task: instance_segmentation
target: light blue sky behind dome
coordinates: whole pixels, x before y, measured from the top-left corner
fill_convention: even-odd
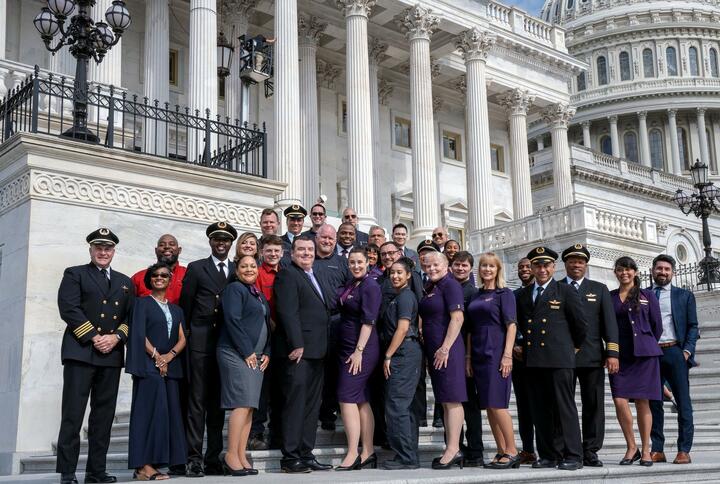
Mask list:
[[[508,5],[513,5],[523,9],[534,16],[539,16],[542,7],[545,1],[541,0],[500,0],[504,3]]]

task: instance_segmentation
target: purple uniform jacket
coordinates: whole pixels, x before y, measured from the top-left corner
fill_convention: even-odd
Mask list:
[[[639,302],[636,307],[630,304],[620,302],[618,289],[611,291],[615,304],[618,323],[623,318],[633,329],[633,356],[640,357],[662,356],[663,352],[657,344],[663,332],[659,302],[652,291],[640,288]],[[621,341],[620,352],[624,353]]]

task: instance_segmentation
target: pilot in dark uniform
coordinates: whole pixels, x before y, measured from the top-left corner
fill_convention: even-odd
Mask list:
[[[610,374],[616,373],[619,368],[618,326],[610,293],[606,285],[586,278],[587,266],[590,256],[588,249],[580,243],[563,250],[562,257],[568,277],[558,282],[567,284],[578,292],[588,325],[585,341],[576,355],[575,381],[579,381],[582,405],[582,424],[583,462],[585,466],[599,467],[603,465],[596,455],[603,445],[605,424],[604,404],[605,392],[605,366]]]
[[[61,318],[67,324],[62,341],[61,354],[63,366],[63,387],[60,431],[58,436],[56,472],[61,473],[61,484],[77,483],[75,474],[80,448],[80,432],[89,396],[91,401],[88,428],[88,454],[85,483],[105,483],[116,482],[116,477],[106,474],[106,458],[114,416],[120,376],[124,361],[124,348],[129,332],[127,315],[133,303],[135,292],[130,278],[110,268],[119,238],[107,228],[100,228],[87,236],[91,262],[85,265],[70,267],[65,270],[58,292],[58,305]]]
[[[290,258],[292,242],[296,236],[301,235],[305,218],[307,215],[307,210],[299,204],[293,204],[285,209],[283,213],[286,218],[287,232],[281,236],[283,243],[283,258],[284,262],[283,267],[290,264]]]
[[[518,319],[523,335],[523,355],[529,377],[529,390],[533,420],[536,426],[537,449],[540,459],[533,464],[533,468],[557,468],[563,470],[575,470],[583,467],[583,455],[577,409],[574,398],[575,390],[574,379],[575,355],[585,340],[587,325],[578,293],[569,286],[552,279],[558,254],[546,247],[537,247],[528,254],[535,280],[533,284],[522,289],[517,296]]]

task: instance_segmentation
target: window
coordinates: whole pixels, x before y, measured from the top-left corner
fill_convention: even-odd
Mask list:
[[[693,76],[699,76],[698,53],[697,47],[690,47],[688,52],[690,69],[690,74]]]
[[[586,88],[586,79],[584,71],[577,76],[577,91],[584,91]]]
[[[710,70],[712,77],[720,77],[718,63],[718,54],[716,48],[711,48],[709,51],[709,56]]]
[[[462,161],[462,152],[461,135],[459,134],[443,130],[442,140],[443,152],[443,157],[451,160]]]
[[[663,139],[662,132],[658,129],[652,129],[649,134],[650,155],[651,161],[651,166],[656,169],[661,170],[664,168],[664,162]]]
[[[621,80],[624,81],[630,80],[632,79],[630,63],[630,57],[628,52],[621,52],[619,55],[619,60],[621,76]]]
[[[493,171],[504,172],[504,152],[503,147],[499,145],[495,145],[491,144],[491,166]]]
[[[607,62],[605,56],[599,56],[596,61],[597,71],[598,85],[605,85],[608,83],[607,72]]]
[[[654,64],[653,51],[649,48],[643,49],[643,69],[645,78],[655,78]]]
[[[411,125],[409,120],[401,117],[395,116],[393,126],[394,138],[394,142],[395,146],[406,148],[411,148],[411,135],[410,131]]]
[[[567,0],[567,9],[572,9],[572,8],[574,5],[574,0]]]
[[[338,110],[337,114],[338,118],[338,135],[347,135],[347,120],[348,122],[347,103],[345,96],[338,96]]]
[[[448,227],[448,234],[450,239],[458,241],[461,248],[461,250],[465,250],[465,231],[463,228],[455,227]]]
[[[222,100],[224,100],[225,96],[225,86],[226,86],[224,77],[218,77],[218,98]]]
[[[688,262],[688,251],[684,244],[680,243],[676,248],[675,255],[676,255],[676,259],[682,264],[684,264]]]
[[[169,84],[172,86],[178,86],[179,74],[178,76],[179,66],[179,54],[177,50],[171,49],[169,52]]]
[[[633,162],[638,163],[637,135],[633,132],[626,132],[623,138],[625,154],[625,158]]]
[[[600,143],[602,153],[609,155],[612,155],[612,145],[611,138],[606,135],[601,138]]]
[[[674,47],[666,47],[666,55],[667,71],[669,76],[676,76],[678,75],[676,51]]]
[[[683,170],[689,171],[690,167],[687,138],[687,135],[685,129],[678,127],[677,129],[679,150],[680,160],[680,164]]]

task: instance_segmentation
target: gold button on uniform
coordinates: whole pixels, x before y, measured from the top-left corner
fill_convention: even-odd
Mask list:
[[[637,333],[634,333],[634,336],[637,336]]]
[[[527,346],[531,346],[531,342],[529,340],[527,343]]]
[[[544,330],[542,330],[541,333],[544,334],[547,332]]]
[[[547,321],[544,317],[542,320],[543,323],[546,323]]]
[[[531,334],[531,330],[527,330],[527,334]]]
[[[117,306],[119,306],[119,302],[117,301],[116,300],[114,304]]]
[[[100,317],[103,318],[105,317],[105,314],[103,313],[101,313]]]
[[[541,342],[540,345],[544,347],[545,346],[544,342]]]
[[[214,309],[214,312],[217,313],[218,311],[218,309]]]
[[[528,323],[531,323],[532,321],[532,319],[528,319]]]
[[[107,300],[103,300],[103,304],[107,304]]]
[[[117,320],[117,316],[115,314],[113,317],[114,320]]]

